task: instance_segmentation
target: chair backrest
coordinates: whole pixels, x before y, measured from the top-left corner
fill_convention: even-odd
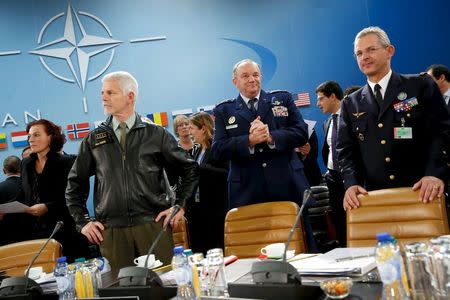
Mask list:
[[[293,226],[299,207],[295,202],[281,201],[279,202],[268,202],[244,206],[232,209],[227,214],[225,220],[225,233],[224,237],[225,251],[225,256],[235,255],[240,258],[251,257],[258,257],[260,254],[260,249],[271,243],[286,242],[291,228]],[[288,248],[295,249],[295,253],[301,253],[306,251],[306,245],[301,223],[300,221],[294,232],[292,240]]]
[[[173,236],[174,246],[183,246],[185,250],[190,248],[189,236],[188,227],[187,221],[185,217],[183,217],[177,227],[172,232]]]
[[[0,247],[0,270],[5,270],[7,276],[24,276],[24,273],[28,265],[43,244],[45,243],[46,239],[39,239],[35,240],[31,240],[14,243],[6,245]],[[60,243],[53,239],[51,239],[33,265],[33,267],[42,266],[44,272],[48,273],[53,272],[58,257],[62,256],[62,248]]]
[[[395,188],[372,191],[365,195],[358,196],[361,205],[357,209],[347,210],[347,247],[363,247],[376,245],[376,233],[387,232],[394,236],[402,247],[405,244],[418,241],[426,241],[433,237],[444,235],[449,233],[448,222],[444,196],[439,201],[438,197],[429,203],[425,204],[419,201],[419,191],[414,192],[410,187],[405,188]]]

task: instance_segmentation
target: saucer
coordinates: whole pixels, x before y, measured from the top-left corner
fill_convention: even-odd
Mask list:
[[[157,268],[163,265],[163,264],[160,260],[156,260],[150,267],[149,265],[149,269],[152,269]]]

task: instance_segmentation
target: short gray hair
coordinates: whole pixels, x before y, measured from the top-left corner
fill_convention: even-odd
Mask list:
[[[130,73],[123,71],[116,71],[118,72],[113,72],[105,75],[102,79],[102,82],[109,81],[116,81],[119,85],[122,91],[124,96],[126,96],[129,92],[133,92],[135,96],[135,99],[137,99],[138,93],[138,85],[137,81]]]
[[[21,161],[19,157],[12,155],[13,156],[9,156],[5,159],[3,163],[3,167],[4,171],[8,173],[15,174],[20,173],[21,163]]]
[[[247,63],[251,63],[257,66],[261,74],[261,69],[259,65],[259,64],[254,61],[250,59],[244,59],[238,62],[233,66],[232,75],[232,79],[235,79],[238,68],[242,65]]]
[[[377,26],[372,26],[363,29],[357,34],[354,41],[354,45],[356,45],[357,41],[361,38],[367,35],[372,34],[376,35],[381,45],[387,47],[391,45],[389,38],[387,34],[384,30]]]

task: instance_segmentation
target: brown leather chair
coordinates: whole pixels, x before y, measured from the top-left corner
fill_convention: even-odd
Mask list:
[[[172,231],[174,244],[176,246],[183,246],[185,250],[190,248],[189,236],[187,220],[184,216],[183,218],[175,229]]]
[[[449,233],[448,221],[444,197],[441,199],[436,198],[432,202],[425,204],[418,200],[419,195],[419,191],[414,192],[410,187],[405,188],[397,188],[378,190],[369,192],[368,195],[359,195],[360,207],[347,211],[347,247],[363,247],[376,245],[376,233],[387,232],[396,238],[401,246],[407,243],[419,241],[426,241],[433,237],[444,235]]]
[[[282,202],[271,202],[255,204],[232,209],[227,214],[225,220],[225,234],[224,238],[225,250],[225,256],[235,255],[240,258],[253,257],[258,257],[260,254],[260,249],[271,243],[286,242],[291,228],[293,225],[299,209],[298,205],[293,202],[284,201]],[[295,253],[301,253],[306,251],[305,237],[302,228],[301,221],[295,230],[292,240],[288,248],[295,249]]]
[[[40,248],[45,243],[46,239],[38,239],[36,240],[31,240],[9,244],[0,247],[0,270],[4,270],[8,276],[24,276],[24,273],[29,264]],[[48,273],[53,272],[58,257],[62,256],[62,248],[60,243],[53,239],[51,239],[33,265],[33,267],[42,266],[44,272]]]

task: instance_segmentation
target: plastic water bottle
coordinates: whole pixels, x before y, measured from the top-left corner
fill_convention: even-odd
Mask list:
[[[405,289],[402,278],[402,260],[399,248],[393,241],[391,236],[387,233],[377,234],[378,245],[377,243],[375,254],[375,258],[380,276],[383,283],[383,291],[382,300],[410,300]]]
[[[54,276],[56,280],[57,284],[57,292],[59,296],[59,299],[74,299],[73,282],[71,276],[68,271],[68,266],[66,257],[60,257],[57,259],[57,263],[54,270]]]
[[[197,298],[202,296],[201,295],[201,290],[199,277],[198,268],[194,258],[194,255],[191,249],[184,249],[184,254],[186,257],[192,272],[191,281],[193,287]]]
[[[178,286],[177,291],[177,299],[182,300],[188,300],[197,299],[195,292],[193,288],[191,280],[192,272],[188,262],[187,257],[183,253],[184,249],[182,246],[174,247],[174,255],[172,259],[172,267],[174,274],[174,276]]]

